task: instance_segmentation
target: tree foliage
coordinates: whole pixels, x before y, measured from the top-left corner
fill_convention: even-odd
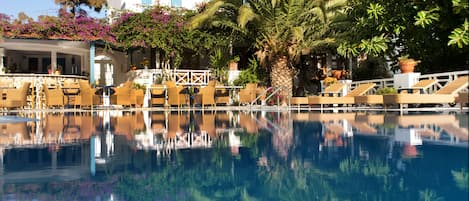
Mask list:
[[[212,0],[202,6],[197,14],[191,18],[189,24],[190,28],[206,30],[212,33],[217,33],[227,41],[231,41],[229,45],[234,46],[252,48],[255,43],[256,31],[255,27],[251,26],[242,26],[243,22],[253,20],[254,15],[241,0]]]
[[[81,9],[81,6],[88,6],[89,8],[93,8],[96,12],[100,12],[102,8],[106,6],[107,4],[107,0],[54,0],[56,4],[59,4],[66,8],[70,9],[70,12],[74,15],[84,11]]]
[[[163,56],[165,61],[172,60],[173,67],[177,67],[180,63],[182,58],[182,54],[184,50],[189,49],[198,54],[216,45],[219,41],[216,36],[201,30],[191,30],[186,28],[186,24],[188,19],[191,15],[190,11],[173,9],[159,6],[147,9],[141,13],[122,13],[119,19],[113,25],[112,31],[115,35],[117,41],[123,48],[128,49],[141,47],[142,48],[157,48]]]
[[[417,1],[397,0],[349,0],[347,11],[350,30],[339,46],[338,53],[347,57],[355,56],[359,54],[367,54],[373,56],[387,56],[396,62],[399,55],[407,55],[423,60],[419,67],[419,71],[424,73],[429,72],[437,72],[467,68],[469,50],[465,47],[469,44],[468,30],[469,26],[466,22],[468,17],[468,8],[467,0],[455,0],[451,1],[443,0]]]
[[[227,1],[215,0],[208,4],[206,8],[198,15],[193,19],[192,24],[197,27],[221,25],[226,25],[223,27],[238,33],[250,33],[255,42],[252,43],[256,51],[256,55],[264,68],[271,73],[272,86],[279,87],[285,87],[290,90],[292,85],[293,69],[297,67],[300,56],[311,52],[324,50],[334,45],[336,40],[337,32],[333,31],[335,20],[340,18],[341,14],[341,9],[345,2],[342,0],[316,0],[312,1],[300,0],[271,0],[267,1],[253,0],[247,0],[244,4],[240,4],[241,1]]]
[[[291,64],[296,63],[304,52],[313,52],[327,47],[334,44],[336,33],[331,30],[335,19],[341,14],[340,11],[343,1],[319,0],[311,1],[297,0],[273,1],[256,1],[250,2],[251,13],[256,15],[251,21],[246,23],[256,23],[259,33],[256,45],[259,51],[257,55],[262,63],[271,61],[273,59],[280,56],[287,56]],[[243,23],[239,26],[245,26]]]
[[[23,38],[46,39],[62,39],[71,40],[92,41],[101,40],[111,44],[115,43],[114,35],[112,34],[109,26],[106,21],[90,17],[85,13],[81,13],[77,16],[74,16],[64,9],[60,9],[58,17],[50,16],[40,16],[36,22],[30,17],[23,13],[20,13],[16,19],[12,19],[4,14],[0,15],[0,23],[2,35],[7,38]]]

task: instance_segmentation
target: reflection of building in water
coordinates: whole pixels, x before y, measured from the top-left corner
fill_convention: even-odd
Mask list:
[[[1,168],[2,170],[1,179],[4,184],[29,182],[60,181],[70,181],[85,178],[89,175],[89,149],[88,144],[75,144],[71,145],[61,146],[59,150],[52,150],[45,146],[21,148],[22,149],[8,149],[4,150],[4,154],[1,155],[2,159]]]
[[[241,141],[239,136],[235,135],[234,131],[230,131],[229,134],[229,138],[230,150],[233,155],[238,155],[239,153],[239,148],[241,145]]]
[[[390,115],[386,117],[386,123],[396,125],[397,129],[401,128],[404,129],[408,129],[413,130],[410,132],[415,132],[415,136],[416,135],[421,138],[424,143],[446,144],[460,146],[466,146],[469,138],[468,127],[460,127],[460,122],[455,115]]]
[[[184,112],[180,113],[140,111],[134,112],[127,112],[107,110],[101,110],[94,112],[86,113],[40,113],[37,117],[39,121],[0,124],[0,150],[5,152],[1,158],[4,163],[0,164],[1,182],[8,183],[16,183],[27,177],[28,181],[35,180],[51,180],[60,179],[66,181],[87,178],[91,175],[102,174],[109,166],[122,168],[134,162],[129,155],[134,155],[138,157],[142,152],[138,149],[147,149],[156,150],[155,158],[159,154],[166,154],[165,149],[190,148],[203,148],[212,146],[212,140],[226,134],[225,140],[230,140],[225,144],[235,148],[241,146],[241,138],[234,133],[240,128],[234,128],[231,119],[234,115],[230,112],[219,117],[214,113],[194,113]]]
[[[467,143],[469,137],[467,125],[462,125],[461,120],[457,119],[455,115],[408,115],[386,114],[348,113],[292,113],[292,119],[296,121],[303,121],[322,122],[324,126],[324,130],[328,139],[337,139],[339,133],[347,133],[346,136],[376,136],[378,137],[395,136],[397,131],[399,140],[401,140],[402,131],[395,128],[409,128],[408,134],[414,137],[408,136],[408,140],[413,140],[412,143],[418,143],[418,139],[421,139],[422,143],[443,144],[467,147]]]
[[[296,121],[303,121],[320,122],[322,126],[321,134],[323,141],[319,146],[319,150],[321,150],[325,147],[343,147],[348,145],[348,141],[354,134],[353,130],[356,126],[355,117],[355,113],[292,113],[292,119]]]
[[[4,123],[0,128],[0,144],[9,147],[37,146],[39,145],[48,146],[52,149],[60,149],[61,146],[77,143],[81,141],[90,141],[92,137],[96,147],[95,154],[99,158],[99,154],[110,155],[113,145],[115,136],[123,137],[136,149],[148,149],[152,150],[157,149],[161,150],[166,149],[179,149],[201,147],[211,147],[212,139],[218,138],[220,134],[238,131],[240,131],[232,121],[233,117],[232,112],[214,114],[213,112],[197,113],[187,112],[177,113],[159,111],[155,112],[146,111],[130,112],[107,110],[100,110],[95,112],[73,113],[38,113],[35,118],[40,120],[36,122]]]

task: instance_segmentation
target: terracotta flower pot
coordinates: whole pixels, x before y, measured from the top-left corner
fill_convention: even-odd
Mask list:
[[[416,66],[418,62],[412,59],[407,59],[403,60],[401,60],[400,59],[399,64],[400,67],[401,73],[410,73],[414,72],[415,66]]]
[[[238,63],[236,62],[230,62],[229,65],[229,70],[238,70]]]

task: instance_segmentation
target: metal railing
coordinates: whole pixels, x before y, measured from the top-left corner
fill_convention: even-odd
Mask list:
[[[252,101],[251,100],[250,106],[256,105],[256,103],[260,100],[264,102],[268,102],[271,98],[275,96],[276,98],[276,105],[280,107],[281,91],[282,92],[287,91],[288,93],[286,97],[288,99],[288,103],[286,104],[290,105],[289,100],[289,99],[291,96],[291,92],[285,86],[281,86],[279,87],[270,87],[265,90],[261,93]],[[263,97],[265,96],[265,99],[263,100],[260,99]],[[268,96],[267,94],[270,92],[270,93]]]

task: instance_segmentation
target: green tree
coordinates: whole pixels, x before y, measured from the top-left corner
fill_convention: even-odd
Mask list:
[[[216,32],[228,42],[226,45],[232,45],[250,47],[255,41],[255,34],[252,29],[248,29],[238,26],[238,20],[242,20],[244,18],[249,18],[253,16],[246,13],[240,13],[245,11],[241,9],[243,4],[243,0],[214,0],[204,4],[198,9],[200,9],[197,15],[193,16],[190,20],[189,25],[191,29],[202,29],[214,33]]]
[[[80,7],[83,6],[87,6],[94,9],[96,12],[100,12],[101,9],[107,5],[107,0],[55,0],[55,4],[59,4],[66,8],[69,8],[71,13],[74,15],[79,11],[81,10]]]
[[[177,68],[182,60],[182,53],[186,50],[191,50],[196,55],[206,51],[212,48],[220,41],[216,36],[204,31],[198,30],[191,30],[186,28],[186,22],[192,15],[189,11],[173,9],[159,6],[147,9],[141,13],[122,13],[113,26],[112,32],[115,34],[117,42],[122,45],[124,49],[131,50],[137,48],[149,48],[158,50],[163,62],[162,66],[167,67]],[[155,62],[151,61],[152,65]]]
[[[338,48],[338,53],[347,57],[355,56],[361,54],[384,57],[385,55],[393,61],[393,67],[397,67],[397,58],[401,55],[408,55],[423,61],[418,67],[420,72],[436,72],[461,69],[467,68],[469,49],[463,46],[468,42],[467,29],[464,22],[467,17],[467,1],[463,0],[454,0],[453,2],[445,0],[438,0],[420,1],[414,0],[410,1],[404,0],[349,0],[347,9],[348,21],[350,29]],[[460,2],[460,4],[455,4],[455,2]]]

